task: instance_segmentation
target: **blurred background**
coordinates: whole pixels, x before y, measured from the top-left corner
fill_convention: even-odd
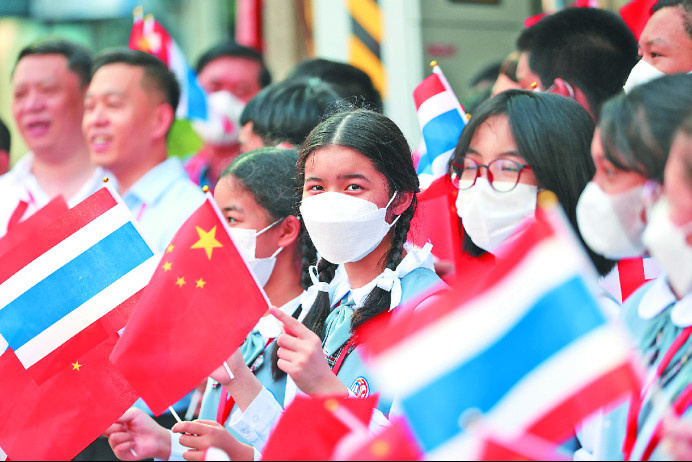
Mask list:
[[[17,132],[10,111],[11,89],[10,78],[17,52],[27,44],[46,36],[59,36],[81,43],[96,52],[108,47],[127,46],[133,20],[132,11],[138,5],[143,6],[145,14],[152,14],[166,28],[181,47],[191,66],[208,47],[222,40],[234,37],[239,43],[262,50],[275,82],[282,79],[295,64],[308,57],[319,57],[349,62],[368,72],[383,96],[386,113],[398,123],[413,147],[419,142],[420,132],[411,96],[413,88],[430,72],[429,61],[437,60],[463,105],[468,106],[487,83],[483,78],[484,72],[492,74],[507,55],[514,50],[514,42],[528,17],[565,6],[566,0],[0,0],[0,117],[8,123],[13,135],[11,156],[14,163],[27,150]],[[598,0],[599,7],[616,11],[628,0]]]

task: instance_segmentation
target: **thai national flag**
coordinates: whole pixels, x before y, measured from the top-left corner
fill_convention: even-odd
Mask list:
[[[73,208],[65,211],[41,209],[23,225],[23,237],[15,238],[13,246],[0,255],[0,394],[0,445],[9,458],[15,460],[70,460],[96,438],[135,402],[137,394],[109,360],[109,356],[142,291],[154,271],[158,258],[136,229],[131,213],[109,188],[103,188]],[[46,224],[47,215],[54,217]]]
[[[176,113],[177,117],[187,119],[208,120],[208,105],[206,95],[197,80],[196,74],[188,65],[185,57],[181,49],[162,25],[154,19],[153,15],[142,16],[142,7],[137,7],[134,13],[134,22],[129,41],[129,48],[144,51],[162,60],[175,75],[180,83],[181,91],[180,101]]]
[[[42,360],[89,326],[126,302],[147,284],[158,260],[135,227],[132,216],[127,207],[116,199],[108,188],[103,188],[66,213],[55,223],[47,227],[47,231],[3,256],[0,271],[0,353],[11,348],[23,366],[40,382],[51,376],[51,364],[42,364]]]
[[[448,170],[448,163],[452,155],[462,130],[466,124],[466,118],[464,109],[459,102],[439,67],[433,61],[433,73],[421,82],[413,91],[413,97],[425,147],[425,151],[419,161],[417,169],[421,182],[421,187],[426,188],[433,180],[446,174]]]
[[[629,396],[640,389],[639,374],[630,358],[632,350],[621,329],[608,324],[591,292],[592,283],[585,276],[589,264],[560,214],[538,209],[535,222],[506,249],[506,253],[488,274],[471,269],[460,277],[458,286],[436,304],[418,312],[408,312],[388,326],[385,335],[372,335],[366,330],[366,347],[372,354],[372,370],[377,372],[383,386],[397,396],[414,433],[428,457],[434,459],[463,458],[476,439],[465,423],[469,415],[477,415],[504,440],[515,440],[525,433],[557,443],[569,436],[578,422],[599,408]]]

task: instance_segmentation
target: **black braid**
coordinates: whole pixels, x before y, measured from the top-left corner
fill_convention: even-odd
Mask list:
[[[302,259],[301,282],[302,289],[308,289],[312,284],[309,271],[309,267],[317,263],[317,252],[301,219],[301,238],[302,250],[301,255]]]
[[[392,238],[392,245],[386,256],[386,267],[394,271],[401,261],[404,247],[416,207],[416,196],[414,195],[411,205],[402,214],[395,226],[394,234]],[[391,292],[375,287],[369,294],[366,299],[363,306],[354,312],[351,324],[352,332],[359,326],[376,316],[389,310],[391,302]]]

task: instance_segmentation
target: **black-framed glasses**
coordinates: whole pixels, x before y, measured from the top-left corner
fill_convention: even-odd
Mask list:
[[[508,192],[514,189],[519,181],[522,171],[532,169],[526,164],[522,164],[510,159],[499,158],[492,161],[488,164],[480,164],[471,158],[465,157],[462,164],[452,163],[450,170],[451,180],[454,186],[461,190],[466,190],[474,186],[479,175],[481,167],[485,167],[487,171],[487,178],[489,183],[493,189],[499,192]]]

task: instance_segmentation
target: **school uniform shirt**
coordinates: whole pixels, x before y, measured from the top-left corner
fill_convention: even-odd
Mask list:
[[[9,221],[21,201],[27,202],[27,208],[23,215],[16,218],[26,219],[48,203],[52,198],[42,189],[32,171],[34,155],[31,151],[20,159],[10,171],[0,177],[0,227],[0,238],[6,234]],[[66,199],[68,206],[72,207],[82,201],[102,187],[104,176],[109,176],[104,169],[97,167],[92,175],[72,197]]]
[[[688,294],[678,301],[668,284],[666,277],[660,277],[639,289],[625,303],[623,309],[624,321],[635,342],[647,373],[645,383],[651,382],[659,365],[674,341],[685,328],[692,326],[692,294]],[[662,420],[670,405],[692,382],[692,361],[688,361],[692,352],[692,335],[681,346],[654,385],[644,397],[638,414],[637,436],[631,459],[640,460],[654,433],[657,426]],[[628,404],[623,404],[606,417],[606,431],[603,440],[604,446],[604,458],[610,460],[619,460],[623,459],[622,446],[626,433]],[[660,443],[651,456],[652,460],[670,458],[663,452]],[[688,408],[682,416],[686,419],[692,419],[692,413]]]
[[[204,193],[189,180],[180,160],[176,158],[170,158],[150,170],[122,195],[124,202],[135,217],[139,224],[140,229],[144,237],[154,249],[160,252],[165,250],[180,227],[189,217],[204,202]]]
[[[270,357],[272,349],[268,348],[264,351],[268,341],[276,337],[276,329],[265,322],[260,321],[247,337],[240,349],[246,364],[256,373],[258,368],[270,364]],[[209,377],[200,408],[199,419],[216,421],[222,393],[226,393],[218,382]],[[169,460],[184,460],[182,455],[185,450],[189,449],[179,443],[180,434],[174,434],[170,431],[172,445]],[[278,308],[285,313],[292,316],[301,305],[301,297],[299,296]],[[246,436],[235,431],[228,425],[230,418],[224,424],[234,437],[240,441],[249,444],[253,443],[247,439],[253,439],[254,432]],[[285,379],[275,383],[273,388],[285,389]],[[264,387],[261,392],[272,393]],[[271,315],[266,317],[276,319]],[[269,366],[268,372],[272,371]],[[233,409],[238,409],[235,405]]]
[[[354,311],[360,307],[371,290],[379,281],[383,274],[361,289],[349,290],[341,297],[333,297],[348,285],[344,270],[337,270],[336,278],[341,275],[340,280],[330,286],[330,296],[332,310],[326,321],[326,335],[323,344],[323,351],[331,367],[342,349],[346,348],[351,337],[351,321]],[[300,393],[289,376],[282,408],[275,394],[261,392],[244,412],[238,410],[232,415],[229,423],[232,428],[240,433],[253,435],[249,440],[255,449],[261,451],[284,408],[289,405],[296,393]],[[395,307],[422,295],[431,296],[446,287],[434,271],[430,251],[432,246],[428,245],[422,249],[411,249],[398,267],[395,286],[392,291]],[[388,415],[392,404],[392,397],[384,396],[378,384],[363,361],[358,348],[348,346],[352,349],[343,361],[336,375],[348,389],[351,396],[364,397],[374,393],[380,393],[380,399],[370,428],[380,426],[386,423],[384,416]]]

